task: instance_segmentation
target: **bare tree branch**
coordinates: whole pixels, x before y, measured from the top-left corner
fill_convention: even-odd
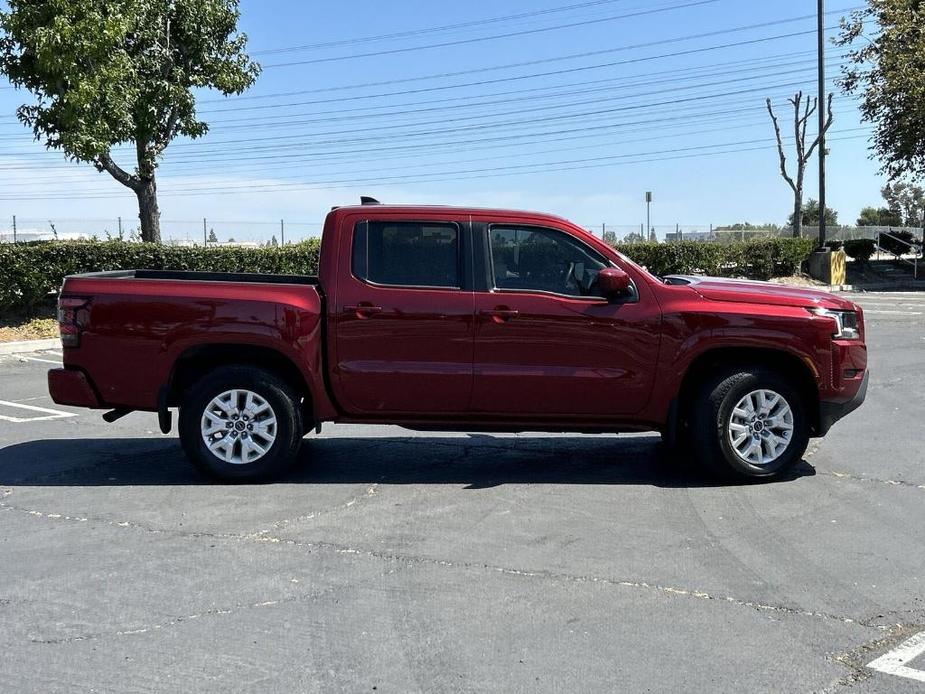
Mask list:
[[[787,161],[783,146],[782,138],[778,120],[773,110],[770,97],[766,102],[768,111],[772,120],[774,126],[780,162],[780,168],[781,174],[784,179],[796,193],[797,187],[794,181],[789,175],[787,171]]]
[[[832,104],[833,94],[830,93],[827,101],[827,119],[822,131],[811,145],[806,156],[807,161],[809,160],[822,138],[829,129],[833,123],[834,118],[833,117]]]

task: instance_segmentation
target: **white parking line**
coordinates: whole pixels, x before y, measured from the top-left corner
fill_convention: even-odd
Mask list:
[[[907,311],[901,310],[888,310],[868,309],[864,310],[865,315],[869,314],[880,315],[899,315],[918,316],[922,315],[922,312]]]
[[[62,361],[57,361],[39,358],[37,357],[21,357],[25,360],[29,361],[46,363],[58,365],[62,365]]]
[[[28,417],[17,417],[0,414],[0,421],[4,421],[14,423],[20,423],[52,420],[57,419],[77,416],[76,414],[53,409],[0,400],[0,406],[20,409],[33,412],[42,413],[38,416]]]
[[[890,674],[915,680],[925,683],[925,671],[908,667],[907,664],[925,652],[925,632],[920,632],[902,643],[896,648],[873,661],[866,666],[870,668],[886,674]]]

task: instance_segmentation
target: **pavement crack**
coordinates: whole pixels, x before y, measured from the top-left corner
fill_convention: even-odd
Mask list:
[[[374,483],[366,489],[364,493],[355,496],[347,501],[332,508],[321,510],[274,522],[269,528],[248,534],[247,536],[262,536],[281,529],[293,523],[310,520],[323,516],[330,515],[350,509],[362,502],[372,498],[378,494],[379,487],[379,483]]]
[[[848,668],[849,673],[822,690],[817,690],[814,694],[829,694],[852,687],[871,678],[875,672],[866,666],[871,659],[872,653],[888,650],[893,646],[922,629],[922,625],[912,624],[896,624],[889,627],[876,627],[882,629],[888,629],[887,634],[859,646],[846,652],[833,656],[832,660]]]
[[[859,482],[879,484],[889,486],[894,486],[925,490],[925,484],[918,484],[902,480],[888,480],[849,473],[845,473],[836,471],[818,471],[818,474],[834,477],[840,479],[846,479]]]
[[[31,643],[45,645],[58,645],[114,637],[134,636],[162,630],[199,619],[213,617],[224,616],[250,610],[271,608],[294,603],[315,600],[331,590],[324,590],[277,599],[250,603],[244,603],[223,607],[218,607],[191,614],[176,616],[159,623],[109,631],[94,632],[63,637],[42,639],[36,638],[31,639]]]

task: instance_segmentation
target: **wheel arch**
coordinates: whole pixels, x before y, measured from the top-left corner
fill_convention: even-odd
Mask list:
[[[727,370],[737,367],[759,366],[774,371],[792,382],[805,400],[805,410],[809,420],[810,432],[818,432],[820,425],[820,414],[818,386],[814,372],[808,364],[795,354],[779,349],[748,346],[724,346],[710,349],[694,358],[685,370],[670,410],[668,426],[669,435],[673,440],[688,417],[688,410],[696,394],[707,380],[720,369]]]
[[[183,393],[206,374],[218,368],[230,366],[248,366],[262,368],[271,371],[293,386],[302,398],[301,411],[304,423],[315,422],[313,394],[310,385],[301,371],[292,359],[276,349],[259,345],[228,343],[212,343],[189,347],[174,362],[164,391],[163,402],[166,407],[181,405]]]

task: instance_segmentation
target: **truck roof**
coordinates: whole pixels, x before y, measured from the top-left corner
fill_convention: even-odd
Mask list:
[[[422,205],[374,204],[340,206],[332,209],[330,213],[337,213],[362,211],[374,214],[378,212],[384,213],[421,214],[438,212],[443,213],[452,212],[465,215],[493,215],[501,217],[528,217],[532,219],[544,219],[572,224],[568,220],[560,216],[547,213],[533,211],[497,208],[486,208],[463,206]]]

